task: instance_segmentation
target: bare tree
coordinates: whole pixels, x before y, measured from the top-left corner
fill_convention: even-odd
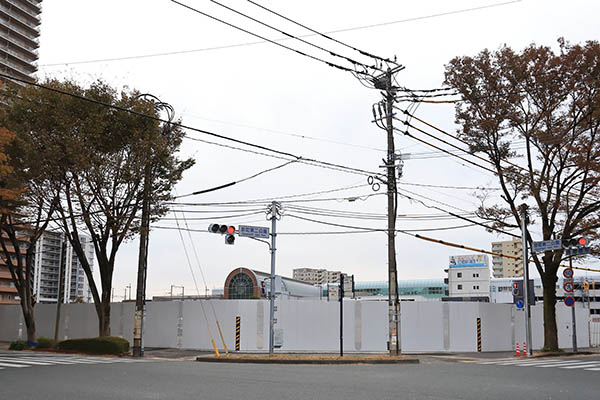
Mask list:
[[[600,200],[596,188],[600,180],[600,44],[593,40],[580,45],[572,45],[560,39],[558,55],[549,47],[531,45],[518,54],[506,46],[494,52],[485,50],[474,57],[457,57],[446,64],[445,83],[459,92],[463,99],[456,105],[456,121],[460,126],[459,137],[469,143],[471,151],[484,153],[493,164],[502,192],[502,201],[496,204],[483,204],[478,213],[500,227],[521,224],[520,204],[526,202],[531,205],[543,234],[536,240],[548,240],[555,237],[566,238],[584,234],[599,237],[595,231],[600,225]],[[558,342],[555,309],[557,273],[563,256],[563,251],[547,251],[541,257],[533,253],[533,260],[542,280],[544,293],[544,349],[558,350]],[[530,246],[534,239],[527,228],[525,233]]]

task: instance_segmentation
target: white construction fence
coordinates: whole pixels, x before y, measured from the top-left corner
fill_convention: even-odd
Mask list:
[[[481,351],[512,351],[517,341],[521,346],[525,340],[524,313],[510,304],[463,302],[401,302],[401,346],[404,353],[443,352],[474,352],[478,350],[477,319],[481,327]],[[152,347],[212,350],[210,335],[214,337],[218,347],[222,349],[215,318],[219,320],[227,346],[230,351],[235,348],[236,317],[240,317],[240,350],[251,352],[269,351],[269,302],[265,300],[188,300],[180,301],[148,302],[144,327],[144,347]],[[276,328],[282,331],[283,345],[276,351],[287,352],[339,352],[339,303],[315,300],[277,300]],[[344,352],[385,352],[387,348],[388,330],[387,301],[345,300],[344,305]],[[59,335],[60,339],[98,336],[97,316],[93,304],[66,304],[62,306]],[[9,341],[27,337],[19,305],[1,305],[0,310],[0,340]],[[123,337],[132,342],[134,302],[111,304],[111,335]],[[588,309],[577,304],[577,343],[581,348],[600,344],[600,322],[591,322]],[[56,305],[41,304],[36,306],[36,324],[38,337],[54,337]],[[571,309],[559,303],[557,307],[557,323],[560,348],[571,348],[572,338]],[[543,309],[540,303],[532,308],[533,348],[538,349],[543,346]]]

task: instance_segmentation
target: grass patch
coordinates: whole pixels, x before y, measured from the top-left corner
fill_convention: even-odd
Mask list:
[[[129,342],[125,339],[118,337],[106,336],[104,337],[73,339],[62,341],[57,344],[57,349],[63,350],[80,351],[78,352],[97,354],[121,354],[129,352]]]

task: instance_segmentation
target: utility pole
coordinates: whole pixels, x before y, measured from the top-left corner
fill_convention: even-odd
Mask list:
[[[522,203],[521,208],[521,219],[522,241],[523,276],[523,292],[524,302],[525,324],[527,355],[531,357],[533,353],[532,344],[531,321],[530,315],[531,313],[529,299],[529,277],[528,246],[526,228],[528,220],[527,205]]]
[[[275,266],[276,244],[276,221],[281,218],[281,205],[279,202],[273,201],[269,206],[266,213],[271,215],[270,219],[272,224],[271,229],[271,243],[270,247],[271,259],[270,288],[269,293],[270,299],[270,310],[269,333],[269,355],[273,355],[274,343],[274,324],[275,302]]]
[[[391,355],[398,355],[401,351],[400,318],[400,303],[398,297],[398,286],[395,239],[396,233],[397,200],[396,165],[397,158],[395,152],[393,119],[394,115],[393,111],[396,91],[393,85],[394,74],[405,68],[399,64],[393,68],[389,68],[381,74],[373,78],[373,84],[375,88],[384,91],[385,116],[379,107],[379,120],[374,109],[375,123],[387,133],[387,157],[384,161],[386,172],[386,179],[376,178],[387,185],[388,243],[388,277],[389,287],[388,310],[389,323],[388,328],[388,349]],[[385,118],[385,125],[381,124]]]
[[[343,357],[343,307],[344,287],[344,273],[340,274],[340,284],[338,292],[340,305],[340,357]]]
[[[142,357],[144,352],[143,347],[143,328],[146,298],[147,260],[148,254],[150,223],[150,211],[153,159],[151,146],[148,149],[148,159],[145,164],[144,169],[144,178],[142,200],[142,210],[140,230],[140,244],[139,249],[136,294],[136,303],[134,319],[133,342],[133,346],[132,353],[134,357]],[[149,101],[152,105],[156,113],[162,111],[166,111],[168,123],[162,125],[161,132],[163,137],[168,138],[171,128],[170,122],[174,119],[174,110],[172,106],[167,103],[161,101],[157,97],[150,94],[141,94],[136,98]],[[129,287],[131,292],[131,284]]]

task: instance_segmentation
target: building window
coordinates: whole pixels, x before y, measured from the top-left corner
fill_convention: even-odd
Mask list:
[[[474,290],[478,290],[479,289],[479,285],[474,285],[473,288]]]
[[[460,285],[457,285],[457,290],[462,290],[462,284],[458,284]]]
[[[479,277],[479,273],[473,273],[473,277]]]
[[[457,278],[462,278],[462,272],[457,272]]]

